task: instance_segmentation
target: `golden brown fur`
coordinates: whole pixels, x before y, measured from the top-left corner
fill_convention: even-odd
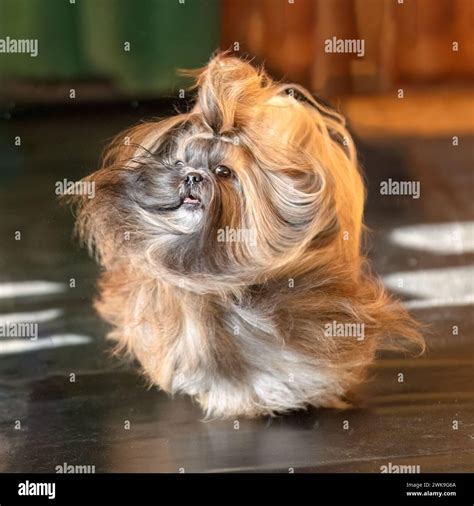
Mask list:
[[[192,111],[160,121],[145,123],[122,134],[109,149],[99,170],[85,179],[96,184],[95,199],[70,196],[77,209],[77,230],[103,266],[97,310],[114,327],[110,335],[120,348],[138,359],[152,382],[169,392],[186,392],[194,397],[209,416],[274,414],[308,406],[344,406],[345,394],[360,382],[377,349],[424,343],[413,321],[399,303],[388,296],[379,281],[370,273],[361,252],[364,189],[352,140],[340,115],[316,102],[303,87],[275,83],[263,71],[235,58],[220,54],[196,74],[197,100]],[[355,323],[363,325],[363,335],[334,335],[329,328],[332,323],[348,328]],[[254,240],[217,240],[221,230],[249,231]],[[221,177],[223,166],[231,168],[231,176]],[[197,172],[200,182],[189,177]],[[185,204],[187,196],[195,203]]]

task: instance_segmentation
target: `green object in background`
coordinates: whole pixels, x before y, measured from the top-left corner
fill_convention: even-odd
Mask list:
[[[148,94],[165,94],[184,81],[176,75],[176,69],[198,67],[205,64],[214,50],[219,46],[220,33],[218,0],[165,0],[74,0],[30,0],[0,0],[0,38],[38,39],[39,54],[34,59],[27,54],[0,54],[0,76],[5,77],[17,77],[53,81],[101,78],[111,79],[120,90]]]

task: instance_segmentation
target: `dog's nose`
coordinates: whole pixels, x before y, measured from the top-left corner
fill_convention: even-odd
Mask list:
[[[195,184],[201,182],[203,178],[201,174],[197,172],[189,172],[185,177],[185,183],[190,185]]]

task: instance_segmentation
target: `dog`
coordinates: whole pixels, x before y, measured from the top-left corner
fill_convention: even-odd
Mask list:
[[[361,248],[365,191],[354,144],[341,115],[318,101],[301,85],[276,83],[265,71],[239,58],[222,53],[214,56],[206,67],[194,72],[196,99],[189,111],[158,121],[145,122],[121,134],[106,151],[100,169],[82,181],[95,185],[95,197],[91,199],[70,193],[66,199],[75,207],[77,232],[102,266],[96,309],[113,328],[109,336],[117,342],[116,349],[137,359],[151,383],[172,394],[179,392],[188,394],[200,404],[207,418],[252,417],[281,414],[311,406],[345,408],[351,393],[364,379],[378,349],[424,347],[417,324],[371,272]]]

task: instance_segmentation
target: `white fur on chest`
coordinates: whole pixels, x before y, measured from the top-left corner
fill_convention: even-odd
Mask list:
[[[187,316],[182,326],[183,332],[175,344],[173,351],[176,365],[171,382],[171,392],[184,392],[197,398],[204,405],[209,416],[238,412],[251,414],[256,411],[270,413],[301,408],[308,404],[310,398],[316,406],[318,397],[323,400],[342,394],[342,386],[333,372],[323,363],[308,360],[304,355],[287,347],[283,339],[279,337],[271,320],[248,310],[238,310],[235,314],[235,321],[244,320],[254,328],[254,332],[249,331],[249,327],[234,336],[248,372],[240,381],[230,380],[221,374],[217,374],[211,364],[208,364],[207,345],[210,338],[219,338],[219,336],[208,336],[205,329],[198,320]],[[185,367],[192,355],[192,364],[201,363],[202,367],[197,369]],[[266,337],[262,340],[262,331]]]

